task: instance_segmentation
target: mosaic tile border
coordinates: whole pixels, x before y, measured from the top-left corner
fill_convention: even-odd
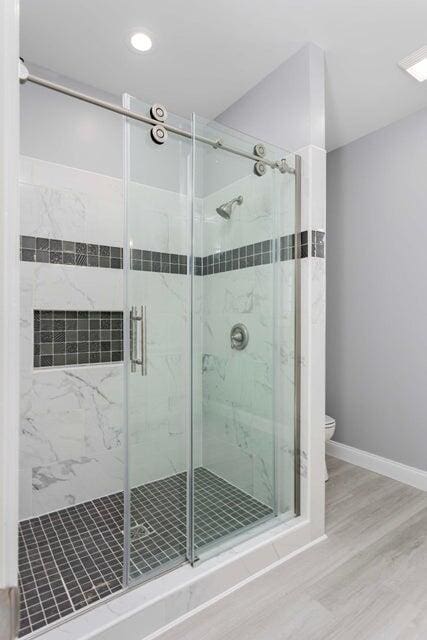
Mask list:
[[[312,254],[311,252],[312,257],[325,258],[325,232],[323,231],[312,230],[311,234],[312,238],[311,244]]]
[[[123,249],[119,247],[73,242],[29,236],[21,236],[20,259],[25,262],[30,262],[119,269],[123,269]],[[275,260],[275,241],[270,239],[228,250],[194,258],[194,272],[197,277],[271,263]],[[131,270],[184,275],[188,274],[188,255],[137,249],[131,249]],[[325,258],[325,232],[316,230],[300,232],[300,251],[298,257],[305,258],[310,256]],[[295,260],[295,233],[280,237],[277,253],[281,261]]]
[[[243,246],[230,250],[219,252],[203,257],[202,262],[201,275],[208,275],[255,266],[272,263],[273,257],[273,240],[265,240],[265,241]],[[195,262],[195,273],[197,264]]]
[[[123,313],[119,311],[72,311],[50,310],[34,310],[33,314],[34,322],[34,337],[33,344],[35,368],[118,362],[123,361]]]
[[[155,272],[164,273],[187,274],[187,263],[188,259],[187,255],[144,250],[138,249],[132,249],[131,254],[131,268],[134,270]]]
[[[285,236],[281,236],[277,246],[273,240],[268,240],[246,245],[227,251],[214,253],[202,258],[195,258],[195,275],[207,275],[272,263],[277,255],[281,261],[295,260],[295,234],[290,234]],[[310,231],[305,231],[300,234],[299,258],[305,258],[310,256],[324,258],[325,231],[311,231],[311,246],[309,246]]]
[[[20,257],[22,261],[31,262],[57,264],[75,266],[80,266],[123,269],[123,248],[105,245],[92,244],[56,239],[28,236],[21,236],[20,249]]]

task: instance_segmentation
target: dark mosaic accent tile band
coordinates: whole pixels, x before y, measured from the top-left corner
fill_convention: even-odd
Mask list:
[[[201,259],[201,267],[196,271],[198,264],[195,260],[195,273],[201,275],[208,275],[271,263],[274,258],[275,244],[272,239],[263,241],[229,250],[208,255]]]
[[[121,590],[123,569],[123,493],[116,493],[21,522],[19,534],[20,637],[39,630],[47,625]],[[130,573],[132,578],[137,579],[174,561],[178,563],[186,557],[186,473],[180,473],[175,475],[132,489],[131,504],[131,554]],[[195,472],[195,544],[200,548],[236,531],[254,525],[272,515],[271,509],[204,468],[197,468]]]
[[[325,231],[318,231],[312,230],[312,240],[311,245],[312,251],[311,253],[312,257],[325,258]]]
[[[22,261],[79,266],[123,269],[123,250],[119,247],[72,242],[27,236],[21,236],[20,256]],[[212,274],[271,263],[276,259],[283,261],[295,259],[295,234],[282,236],[277,241],[270,239],[201,257],[194,257],[194,273],[199,276]],[[132,270],[185,275],[188,273],[188,255],[137,249],[132,249],[130,258]],[[303,258],[311,256],[324,258],[325,254],[325,232],[312,230],[300,232],[300,249],[298,257]]]
[[[270,264],[276,260],[286,261],[295,259],[296,251],[295,233],[280,237],[277,241],[270,239],[223,252],[219,252],[200,258],[195,258],[195,275],[207,275],[266,264]],[[309,231],[303,231],[300,235],[298,258],[305,258],[310,256],[324,257],[324,245],[325,233],[321,231],[311,231],[312,242],[311,253],[309,246]]]
[[[75,266],[80,266],[123,269],[123,248],[110,246],[36,237],[30,236],[21,236],[20,257],[22,261],[31,262],[57,264]]]
[[[323,231],[311,230],[313,231],[302,231],[300,237],[300,244],[298,254],[299,258],[315,257],[324,258],[325,256],[325,232]]]
[[[34,310],[34,368],[118,362],[123,361],[123,313],[119,311],[69,311],[47,310]]]
[[[131,268],[134,270],[156,272],[162,273],[187,274],[187,255],[175,254],[137,249],[132,249],[131,254]]]

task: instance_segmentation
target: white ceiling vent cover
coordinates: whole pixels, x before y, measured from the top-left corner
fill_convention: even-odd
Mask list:
[[[427,46],[424,46],[419,49],[410,55],[403,59],[398,63],[400,67],[406,71],[417,80],[421,83],[427,79]]]

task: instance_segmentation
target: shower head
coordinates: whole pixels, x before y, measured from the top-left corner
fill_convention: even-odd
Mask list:
[[[229,220],[234,206],[236,204],[240,206],[243,202],[243,196],[241,195],[219,206],[216,211],[219,215],[225,219]]]

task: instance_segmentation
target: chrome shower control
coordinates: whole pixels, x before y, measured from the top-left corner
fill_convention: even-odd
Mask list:
[[[247,346],[249,339],[249,333],[247,327],[241,323],[236,323],[232,328],[230,334],[231,344],[231,348],[238,350],[243,350]]]

